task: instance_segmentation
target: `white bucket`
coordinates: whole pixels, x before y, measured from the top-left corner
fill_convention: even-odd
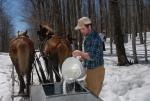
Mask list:
[[[70,57],[68,58],[63,62],[62,67],[62,75],[64,79],[64,80],[68,81],[72,81],[82,78],[85,74],[85,70],[82,64],[79,59],[78,59],[74,57]]]

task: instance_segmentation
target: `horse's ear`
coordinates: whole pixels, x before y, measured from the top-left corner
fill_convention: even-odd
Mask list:
[[[26,35],[27,35],[28,31],[27,30],[23,33]]]
[[[19,36],[20,31],[18,29],[17,35]]]

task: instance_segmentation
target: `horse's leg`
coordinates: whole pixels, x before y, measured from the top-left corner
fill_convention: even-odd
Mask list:
[[[58,62],[59,66],[58,69],[59,67],[58,71],[60,69],[61,72],[62,70],[62,65],[64,61],[67,57],[71,56],[72,53],[69,48],[66,44],[63,44],[59,45],[59,46],[57,50],[59,51],[57,51],[58,53],[58,57],[57,55],[58,58]]]
[[[25,83],[23,77],[24,76],[21,76],[19,72],[18,63],[17,64],[14,60],[13,62],[15,66],[15,69],[18,75],[18,78],[20,83],[19,87],[20,85],[19,94],[24,94],[24,90],[26,86],[25,87]]]
[[[27,85],[27,95],[31,94],[30,93],[30,89],[31,81],[31,72],[29,72],[26,77],[27,82],[26,87]]]
[[[19,82],[20,80],[20,85],[19,94],[24,94],[24,90],[26,86],[25,87],[25,83],[23,77],[24,76],[22,76],[18,74]]]
[[[26,76],[26,84],[27,88],[26,86],[27,90],[27,94],[29,97],[30,91],[31,80],[31,76],[32,68],[33,68],[32,65],[34,58],[32,59],[33,58],[29,58],[31,59],[29,63],[29,68],[28,72]]]

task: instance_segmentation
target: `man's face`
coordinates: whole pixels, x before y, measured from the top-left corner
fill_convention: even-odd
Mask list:
[[[80,32],[85,36],[87,36],[91,31],[91,26],[86,27],[84,24],[80,29]]]

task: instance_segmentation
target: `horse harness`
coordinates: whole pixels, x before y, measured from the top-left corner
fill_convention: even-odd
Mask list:
[[[41,42],[40,49],[40,51],[44,57],[43,51],[44,50],[42,50],[45,44],[48,44],[47,41],[48,43],[48,40],[55,37],[47,37],[49,38],[47,38]],[[53,48],[56,49],[60,44],[65,43],[65,39],[64,41],[63,38],[59,37],[56,37],[57,39],[61,40],[56,44],[57,45]],[[47,58],[49,56],[48,54]]]

